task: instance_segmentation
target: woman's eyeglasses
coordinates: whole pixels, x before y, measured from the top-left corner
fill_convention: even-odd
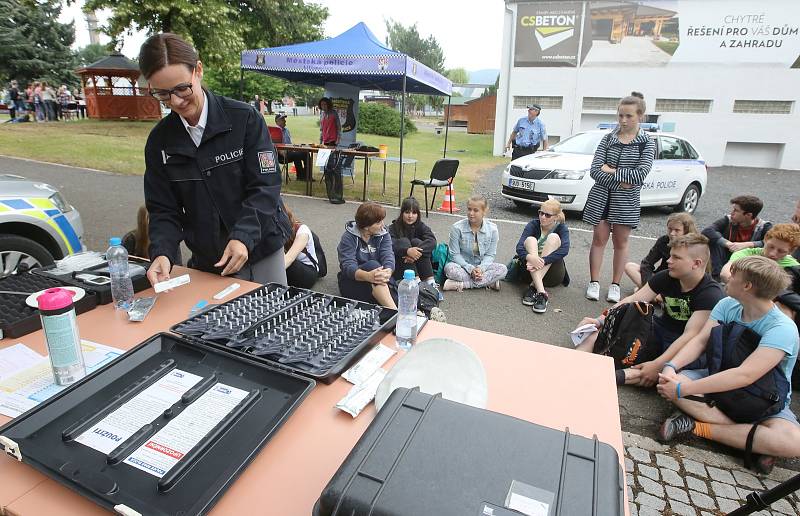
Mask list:
[[[555,214],[547,213],[548,212],[539,211],[539,216],[542,216],[549,219],[555,216]]]
[[[151,89],[150,94],[158,100],[164,102],[169,101],[172,95],[182,99],[190,97],[193,92],[191,84],[187,83],[184,84],[180,84],[169,90],[157,90]]]

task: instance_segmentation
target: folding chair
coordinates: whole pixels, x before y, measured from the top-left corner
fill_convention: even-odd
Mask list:
[[[431,200],[430,209],[433,209],[433,204],[435,201],[435,197],[439,187],[446,187],[452,184],[459,165],[459,161],[455,159],[448,159],[447,158],[437,160],[432,169],[429,179],[425,180],[421,179],[415,179],[411,181],[412,186],[410,196],[413,197],[414,187],[418,185],[424,187],[426,217],[428,217],[428,209],[429,211],[427,192],[427,188],[434,188],[433,196]],[[452,214],[452,202],[449,209]]]

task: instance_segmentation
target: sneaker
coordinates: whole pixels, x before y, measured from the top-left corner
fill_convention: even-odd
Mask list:
[[[658,430],[657,439],[663,443],[669,442],[679,436],[691,433],[695,427],[695,420],[689,416],[681,412],[676,412],[676,413],[667,418]]]
[[[339,204],[344,204],[346,201],[344,199],[340,198],[338,199],[331,199],[329,202],[332,204],[338,205]]]
[[[768,475],[772,472],[776,462],[776,458],[773,456],[757,454],[753,453],[752,456],[753,458],[752,469],[759,474]]]
[[[522,299],[522,304],[526,306],[533,306],[536,292],[532,286],[529,286]]]
[[[617,284],[612,283],[609,287],[607,295],[607,302],[618,303],[621,298],[620,286]]]
[[[500,291],[501,287],[501,283],[499,279],[493,283],[487,285],[487,289],[493,290],[496,291]]]
[[[549,295],[545,292],[536,292],[532,307],[532,311],[536,313],[545,313],[549,302]]]
[[[592,281],[588,284],[585,296],[588,300],[598,301],[600,296],[600,287],[599,282]]]
[[[430,312],[429,320],[434,321],[446,323],[447,321],[446,317],[444,313],[441,309],[437,307],[433,307]]]
[[[446,280],[443,286],[443,291],[453,291],[462,292],[464,288],[464,282],[447,279]]]
[[[437,292],[437,297],[439,302],[443,301],[444,300],[444,296],[442,292],[442,290],[439,284],[435,283],[433,283],[433,285]]]

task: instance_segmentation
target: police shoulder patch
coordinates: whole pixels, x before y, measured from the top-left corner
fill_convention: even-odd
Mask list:
[[[262,151],[258,153],[258,159],[260,171],[261,174],[273,173],[277,172],[275,160],[274,153],[273,151]]]

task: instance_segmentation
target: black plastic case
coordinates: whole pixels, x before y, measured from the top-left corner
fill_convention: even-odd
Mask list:
[[[306,376],[325,383],[331,383],[367,350],[377,343],[393,329],[398,311],[372,304],[293,287],[271,283],[219,305],[215,305],[170,328],[171,332],[181,335],[193,342],[201,342],[218,347],[236,355],[253,359]],[[319,347],[313,348],[315,354],[308,360],[290,360],[280,352],[293,344],[299,348],[298,342],[320,334],[315,331],[321,323],[310,319],[317,315],[323,320],[326,316],[319,315],[321,306],[332,311],[340,310],[351,314],[357,311],[372,315],[372,322],[366,324],[352,336],[342,348],[334,350],[335,355],[329,355],[326,362],[320,363]],[[259,338],[255,333],[257,329],[272,324],[286,325],[288,320],[298,325],[296,333],[288,333],[285,341],[275,342],[274,352],[255,346]],[[255,299],[260,296],[282,294],[285,299],[264,312],[253,309]],[[240,314],[249,312],[253,317],[238,317],[232,322],[219,316],[227,307]],[[332,331],[327,337],[322,337],[319,343],[328,342],[336,336]],[[304,307],[305,302],[317,304],[312,308]],[[300,326],[299,322],[307,321],[308,326]]]
[[[109,509],[124,513],[125,508],[143,515],[195,515],[207,512],[315,385],[314,381],[195,342],[191,344],[174,335],[158,334],[131,350],[125,355],[0,428],[0,442],[7,453],[32,466],[74,491]],[[116,463],[104,453],[69,439],[70,429],[81,423],[91,426],[94,416],[101,418],[115,408],[113,404],[147,386],[153,377],[175,368],[206,378],[183,396],[189,401],[180,400],[153,421],[151,432],[136,438],[136,434],[121,445],[132,451],[175,417],[217,382],[248,391],[248,397],[243,401],[161,479],[122,462]]]
[[[404,516],[432,515],[441,516],[517,516],[523,513],[506,508],[511,494],[548,503],[548,516],[618,516],[623,514],[623,491],[625,483],[616,450],[610,445],[500,414],[449,401],[414,390],[399,388],[394,391],[326,487],[314,508],[314,516],[352,516],[381,515]]]
[[[29,307],[25,301],[27,296],[14,294],[0,294],[0,338],[16,338],[35,331],[41,328],[41,322],[38,309]],[[6,291],[34,293],[45,289],[66,286],[64,282],[36,275],[28,272],[12,275],[0,280],[0,291]],[[97,298],[93,291],[87,290],[85,296],[74,304],[77,315],[97,307]]]
[[[71,273],[67,275],[59,275],[51,272],[57,266],[53,265],[31,270],[34,274],[58,280],[65,284],[82,288],[95,293],[97,297],[97,305],[104,305],[112,302],[111,284],[99,285],[86,282],[75,277],[83,272],[105,277],[109,277],[108,272],[99,272],[97,271],[108,267],[107,264],[101,264],[83,271]],[[150,283],[145,274],[132,278],[132,284],[135,293],[145,290],[151,287]],[[152,262],[135,257],[129,257],[129,263],[139,265],[145,268],[146,271]]]

